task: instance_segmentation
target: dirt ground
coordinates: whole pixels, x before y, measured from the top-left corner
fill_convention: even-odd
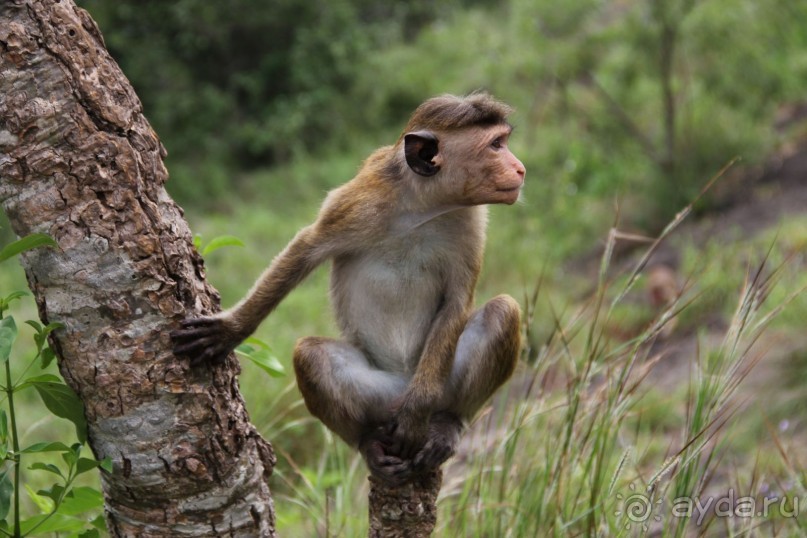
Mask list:
[[[683,237],[699,246],[705,245],[707,241],[724,240],[728,243],[749,239],[758,234],[776,229],[786,217],[807,214],[807,140],[785,147],[772,157],[764,167],[741,171],[718,192],[720,210],[698,219],[684,222],[674,236]],[[673,383],[689,374],[686,357],[692,357],[696,350],[696,336],[690,332],[683,331],[657,343],[658,350],[668,356],[654,375],[662,383]],[[807,348],[807,328],[803,334],[783,336],[774,332],[765,335],[756,346],[767,350],[762,366],[767,365],[775,367],[785,358]],[[716,342],[723,337],[728,321],[716,314],[706,321],[709,338]],[[672,242],[659,248],[656,258],[662,260],[677,259],[678,255]],[[776,372],[762,367],[766,374],[753,377],[759,389],[763,385],[776,385],[770,377]],[[791,263],[800,263],[807,270],[807,252],[793,259]],[[770,383],[759,383],[763,378]]]

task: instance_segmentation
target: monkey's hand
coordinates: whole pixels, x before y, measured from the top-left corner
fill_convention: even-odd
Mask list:
[[[451,412],[444,411],[433,414],[429,423],[427,440],[423,447],[416,455],[413,460],[413,471],[417,474],[424,473],[438,467],[455,454],[464,425],[460,418]]]
[[[174,331],[170,335],[174,343],[174,354],[189,357],[193,367],[205,363],[222,364],[227,356],[246,336],[236,329],[227,317],[221,315],[204,317],[187,319],[180,322],[182,328]]]

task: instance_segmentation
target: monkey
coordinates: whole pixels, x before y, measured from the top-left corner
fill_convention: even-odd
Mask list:
[[[343,440],[360,451],[372,475],[394,486],[441,465],[454,454],[462,431],[485,402],[513,374],[520,347],[520,306],[511,296],[499,295],[473,311],[475,287],[481,268],[486,233],[488,204],[514,204],[520,195],[527,170],[507,146],[513,129],[507,120],[511,107],[486,93],[478,92],[465,96],[444,95],[428,99],[416,108],[395,145],[380,147],[367,158],[353,179],[328,193],[314,222],[300,230],[237,305],[219,314],[181,321],[181,328],[171,333],[176,355],[189,357],[192,365],[222,361],[317,265],[331,261],[330,299],[343,338],[304,337],[297,341],[293,354],[294,372],[307,409]]]

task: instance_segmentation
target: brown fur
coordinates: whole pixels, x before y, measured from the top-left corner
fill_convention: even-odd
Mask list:
[[[362,446],[373,473],[393,481],[439,464],[452,453],[462,425],[513,371],[519,349],[519,307],[513,299],[502,295],[472,313],[474,292],[482,261],[486,219],[484,204],[516,202],[525,175],[524,167],[506,146],[512,129],[505,121],[512,108],[481,92],[466,97],[442,96],[425,101],[413,114],[397,144],[380,148],[366,159],[355,178],[328,194],[315,222],[302,230],[274,260],[242,301],[231,309],[213,316],[188,320],[174,334],[176,353],[189,355],[194,363],[222,359],[262,321],[318,264],[333,260],[331,295],[344,340],[302,338],[295,351],[294,364],[300,390],[310,411],[349,443]],[[431,144],[434,151],[420,152],[420,145],[404,151],[408,132],[418,144]]]
[[[463,98],[451,95],[445,95],[428,99],[416,109],[406,126],[404,133],[426,129],[438,131],[454,131],[469,127],[485,127],[505,123],[507,117],[512,111],[511,107],[495,99],[484,93],[475,93]]]

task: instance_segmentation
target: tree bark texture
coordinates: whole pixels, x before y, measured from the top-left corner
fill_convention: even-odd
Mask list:
[[[436,512],[436,502],[442,483],[442,470],[438,469],[425,475],[417,477],[413,482],[400,487],[390,487],[370,476],[369,510],[370,518],[369,538],[426,538],[431,536],[437,521]]]
[[[267,482],[275,461],[272,449],[250,423],[237,384],[238,365],[232,355],[224,366],[190,370],[187,360],[174,357],[168,333],[187,315],[210,313],[218,309],[218,295],[204,280],[203,262],[192,246],[191,234],[179,208],[165,192],[164,148],[144,117],[136,94],[105,48],[102,37],[89,15],[70,0],[1,0],[0,5],[0,199],[16,233],[48,232],[59,244],[59,250],[37,250],[23,256],[22,261],[43,322],[61,321],[66,327],[51,336],[63,376],[84,402],[91,446],[97,458],[111,457],[115,470],[102,476],[108,526],[112,536],[141,537],[190,536],[274,536],[274,510]]]

